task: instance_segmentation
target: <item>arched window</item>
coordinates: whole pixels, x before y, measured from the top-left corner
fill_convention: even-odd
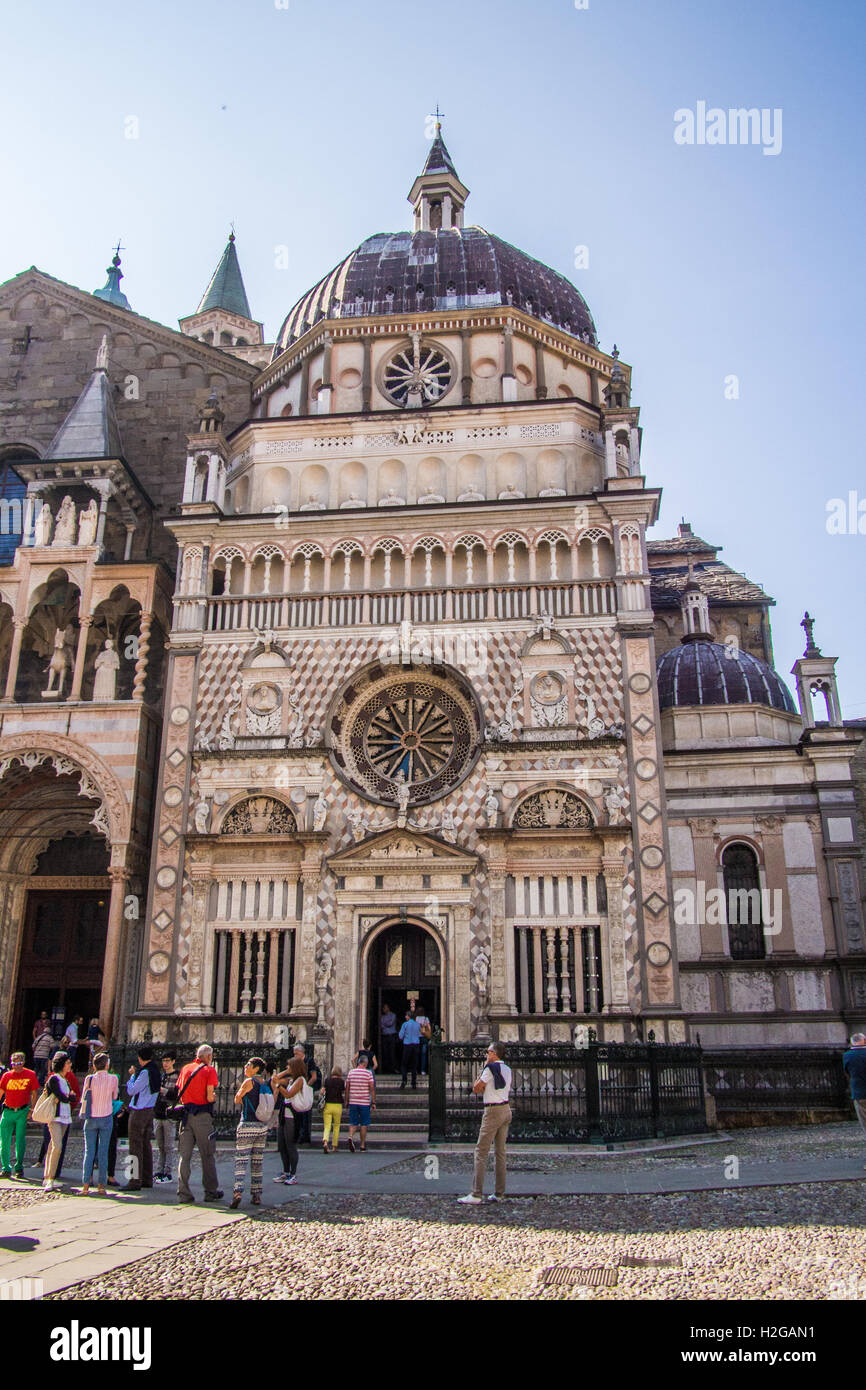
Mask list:
[[[763,927],[760,880],[756,853],[748,846],[743,844],[732,844],[723,851],[722,862],[731,959],[748,960],[763,959],[766,955],[766,943]]]

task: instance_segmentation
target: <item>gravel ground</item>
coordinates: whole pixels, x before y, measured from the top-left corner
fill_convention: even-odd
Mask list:
[[[0,1189],[0,1212],[26,1207],[43,1200],[62,1200],[62,1192],[46,1192],[39,1187],[33,1188],[23,1184],[20,1188],[6,1188]]]
[[[549,1153],[541,1151],[508,1151],[508,1170],[541,1173],[621,1173],[659,1169],[685,1168],[715,1171],[728,1155],[736,1155],[740,1161],[848,1159],[866,1161],[866,1137],[858,1123],[842,1122],[824,1126],[804,1127],[776,1127],[754,1130],[734,1130],[718,1140],[653,1152],[641,1147],[607,1153],[603,1148],[595,1153]],[[412,1154],[376,1170],[379,1174],[423,1173],[425,1161],[423,1155]],[[446,1173],[468,1173],[472,1171],[472,1155],[441,1153],[437,1151],[440,1171]]]
[[[540,1197],[463,1209],[452,1199],[430,1196],[310,1196],[287,1207],[223,1228],[54,1295],[56,1299],[404,1299],[663,1300],[732,1299],[793,1300],[866,1297],[866,1188],[850,1182],[662,1196]],[[616,1287],[543,1286],[540,1272],[547,1266],[616,1269]],[[679,1262],[676,1267],[623,1267],[624,1258]]]

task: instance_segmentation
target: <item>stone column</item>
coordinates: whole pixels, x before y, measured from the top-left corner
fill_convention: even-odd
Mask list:
[[[363,353],[362,376],[362,412],[369,412],[371,408],[372,380],[371,351],[371,341],[369,337],[362,338]]]
[[[314,984],[315,968],[317,904],[318,885],[320,878],[320,865],[302,867],[303,903],[303,912],[295,964],[295,983],[293,1007],[292,1011],[295,1015],[315,1020],[317,1013]]]
[[[99,1016],[106,1038],[111,1038],[115,1021],[115,1008],[119,984],[118,975],[124,924],[123,912],[129,875],[128,869],[122,865],[111,865],[108,871],[111,879],[111,886],[106,943],[99,1011]]]
[[[516,1011],[513,1001],[509,998],[507,988],[507,967],[505,933],[506,909],[506,898],[505,891],[507,871],[507,863],[504,857],[495,859],[488,857],[491,954],[489,985],[489,1006],[496,1013],[512,1014]]]
[[[70,702],[78,701],[81,697],[81,689],[83,677],[88,633],[93,621],[93,615],[84,614],[79,616],[79,632],[74,667],[71,689],[68,698]]]
[[[147,670],[152,614],[143,610],[140,616],[140,629],[132,695],[132,700],[143,702]]]
[[[454,925],[452,948],[448,953],[446,964],[446,975],[448,999],[442,1022],[445,1038],[454,1041],[468,1041],[471,1035],[471,996],[470,949],[471,937],[470,918],[471,910],[468,904],[456,906],[453,911]]]
[[[603,857],[602,867],[606,888],[608,909],[607,913],[606,954],[608,971],[608,1001],[603,1010],[604,1013],[617,1012],[629,1008],[622,902],[624,867],[621,854],[616,851],[613,855],[607,854]]]
[[[764,936],[767,958],[781,954],[796,954],[796,946],[788,892],[787,865],[783,841],[783,820],[782,816],[758,814],[755,819],[762,840],[764,863],[765,886],[771,895],[779,888],[782,894],[781,922],[775,921],[771,930],[776,934]],[[832,950],[832,941],[828,941],[826,949]],[[776,900],[771,896],[770,904]]]
[[[471,338],[468,330],[464,330],[461,334],[462,364],[461,388],[462,392],[462,404],[467,405],[471,403],[472,376],[471,371]]]
[[[708,916],[705,907],[707,894],[718,891],[719,879],[715,848],[716,819],[705,817],[689,818],[689,825],[693,843],[695,883],[695,907],[697,916]],[[694,924],[699,928],[701,948],[701,959],[726,958],[724,923],[715,921],[711,923],[698,921]],[[686,880],[678,881],[678,886],[685,886]],[[714,917],[722,915],[713,912]]]
[[[540,343],[535,343],[536,384],[535,393],[536,399],[542,400],[547,398],[548,392],[548,388],[546,382],[546,377],[543,345]]]
[[[182,1012],[193,1014],[211,1014],[213,1010],[209,1003],[210,991],[210,973],[206,966],[206,958],[210,956],[207,923],[211,875],[211,865],[190,865],[189,869],[192,892],[187,972],[187,1003]]]
[[[28,620],[16,617],[13,621],[13,637],[10,654],[4,696],[4,701],[14,701],[23,635]]]

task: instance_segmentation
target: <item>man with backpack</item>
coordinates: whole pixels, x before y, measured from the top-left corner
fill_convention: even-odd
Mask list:
[[[153,1170],[152,1139],[154,1110],[160,1089],[160,1068],[153,1058],[153,1049],[149,1046],[142,1046],[137,1054],[138,1067],[130,1067],[126,1090],[130,1098],[128,1132],[131,1172],[125,1191],[135,1191],[153,1188]]]
[[[197,1146],[200,1155],[206,1202],[218,1201],[224,1196],[223,1191],[219,1189],[215,1155],[215,1137],[213,1121],[213,1106],[219,1081],[217,1070],[212,1066],[213,1048],[203,1043],[197,1050],[195,1062],[185,1064],[178,1077],[176,1106],[183,1106],[183,1116],[178,1148],[179,1160],[178,1203],[190,1203],[195,1200],[189,1185],[192,1155]]]

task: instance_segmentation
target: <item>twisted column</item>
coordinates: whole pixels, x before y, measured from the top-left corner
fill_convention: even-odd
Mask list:
[[[136,701],[143,701],[147,670],[152,618],[152,613],[142,611],[140,619],[140,629],[132,695],[132,699]]]

